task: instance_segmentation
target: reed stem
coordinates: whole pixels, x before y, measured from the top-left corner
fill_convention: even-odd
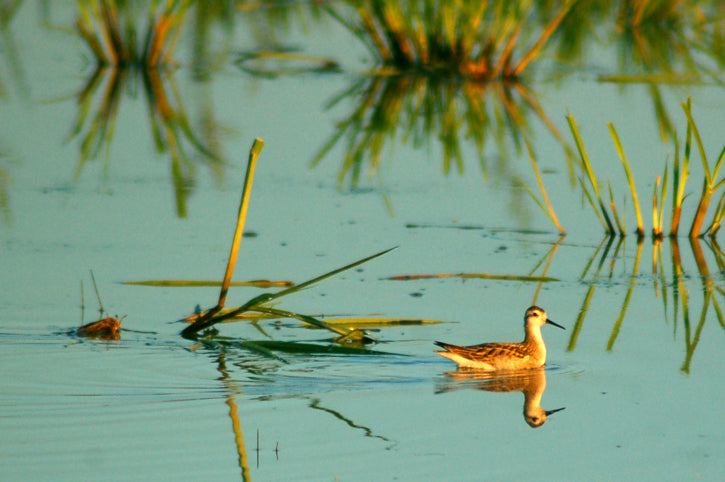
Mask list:
[[[614,127],[613,123],[609,122],[608,124],[609,130],[622,163],[627,177],[635,209],[637,220],[637,228],[636,232],[639,238],[644,236],[644,231],[642,219],[638,197],[630,167],[628,162],[618,135]]]
[[[559,222],[552,206],[549,200],[534,156],[532,147],[528,139],[525,139],[526,145],[532,165],[544,202],[548,210],[547,213],[551,220],[559,230],[562,235],[566,235],[566,232]],[[534,196],[535,201],[539,201]]]
[[[222,308],[225,302],[227,293],[238,255],[240,241],[242,237],[248,209],[250,197],[257,160],[264,146],[264,141],[256,137],[250,150],[248,163],[246,171],[242,196],[240,204],[236,228],[234,234],[227,265],[216,309]]]
[[[573,115],[567,115],[567,120],[579,152],[582,163],[589,179],[591,185],[594,190],[602,215],[606,223],[605,230],[609,235],[614,234],[615,230],[599,191],[596,178],[594,174],[575,121]]]

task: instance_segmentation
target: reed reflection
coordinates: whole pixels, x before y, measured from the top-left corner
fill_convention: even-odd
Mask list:
[[[226,353],[220,350],[217,360],[217,369],[220,374],[220,379],[226,387],[228,393],[226,402],[229,408],[229,415],[231,420],[239,466],[241,473],[242,481],[251,481],[251,478],[246,449],[238,413],[238,409],[235,398],[235,393],[239,393],[239,389],[230,376],[226,364]],[[259,464],[259,460],[257,460],[257,467]]]
[[[209,347],[209,353],[220,375],[218,379],[224,386],[225,402],[229,409],[228,413],[231,423],[237,457],[237,461],[241,474],[241,481],[252,481],[250,466],[249,451],[256,452],[256,469],[260,468],[260,454],[273,452],[276,460],[280,459],[280,440],[276,441],[273,448],[268,445],[264,449],[260,443],[260,428],[256,433],[256,447],[245,442],[242,424],[239,415],[237,398],[244,395],[245,390],[244,383],[234,377],[233,372],[233,366],[245,372],[260,375],[258,371],[254,370],[254,363],[248,366],[246,361],[240,359],[241,354],[227,346],[219,346]],[[377,433],[371,428],[356,422],[340,411],[325,406],[321,399],[307,395],[291,395],[283,392],[279,397],[288,398],[292,397],[307,400],[310,409],[330,415],[335,419],[342,422],[341,426],[345,426],[355,432],[362,432],[364,436],[380,440],[386,444],[386,450],[390,450],[397,445],[397,441]],[[276,400],[277,396],[269,393],[255,400],[262,401]],[[248,383],[260,384],[264,382],[262,378],[258,376]],[[249,401],[248,397],[243,400]]]
[[[353,99],[355,106],[348,116],[337,123],[337,129],[312,160],[313,167],[320,163],[334,146],[342,145],[345,153],[337,179],[341,186],[347,178],[351,189],[357,188],[364,173],[373,174],[377,171],[384,152],[390,152],[396,142],[411,143],[414,148],[430,148],[433,141],[437,140],[442,151],[443,173],[447,175],[453,168],[464,173],[464,143],[474,144],[482,172],[488,178],[490,163],[494,158],[488,159],[484,153],[485,146],[491,141],[497,145],[496,175],[502,177],[511,172],[512,150],[520,151],[527,133],[531,130],[530,117],[538,119],[561,144],[573,169],[571,150],[538,101],[536,94],[522,83],[509,81],[479,82],[450,77],[415,75],[395,75],[391,76],[366,76],[358,78],[350,87],[333,98],[327,106],[331,108],[345,99]]]
[[[204,161],[218,176],[223,164],[213,139],[203,141],[196,132],[187,114],[172,73],[163,69],[147,69],[111,67],[100,67],[94,70],[84,86],[76,95],[79,108],[78,117],[70,137],[80,140],[80,154],[75,175],[76,179],[88,163],[104,153],[108,155],[113,140],[120,107],[126,96],[136,91],[140,85],[147,101],[151,136],[158,153],[170,155],[172,179],[176,201],[176,212],[179,217],[186,217],[186,201],[193,188],[197,164]]]
[[[219,179],[222,162],[209,105],[202,111],[200,127],[193,126],[175,82],[173,71],[176,65],[173,56],[181,30],[192,2],[188,0],[180,2],[154,2],[144,6],[125,3],[86,0],[79,3],[76,29],[92,54],[97,65],[77,95],[78,117],[69,138],[80,140],[80,155],[75,176],[79,176],[87,162],[110,150],[121,104],[130,97],[132,102],[139,90],[143,92],[147,103],[151,137],[157,151],[171,157],[171,170],[176,198],[176,212],[179,217],[186,217],[186,200],[193,189],[196,165],[199,161],[207,163]]]
[[[546,386],[546,377],[545,368],[540,368],[514,371],[498,372],[470,369],[460,369],[456,371],[446,373],[445,378],[441,380],[436,389],[436,393],[443,393],[459,389],[473,389],[499,393],[510,392],[520,392],[524,393],[523,418],[530,427],[537,428],[543,425],[547,420],[548,416],[565,409],[565,407],[551,410],[542,409],[541,402]]]
[[[685,359],[680,367],[682,372],[689,374],[692,360],[705,324],[710,314],[714,315],[721,327],[725,330],[725,319],[720,305],[719,296],[725,295],[722,273],[725,266],[725,257],[715,239],[688,238],[697,272],[696,274],[684,267],[681,249],[677,238],[669,236],[669,270],[665,268],[666,261],[663,256],[663,239],[653,239],[653,253],[652,282],[655,292],[655,297],[662,301],[665,320],[671,318],[674,335],[678,333],[678,324],[681,322],[684,329]],[[567,347],[567,351],[574,352],[596,288],[601,284],[600,269],[609,261],[607,277],[612,277],[620,248],[626,244],[624,238],[620,238],[614,253],[610,258],[608,254],[613,243],[613,237],[606,237],[606,247],[600,256],[601,245],[594,253],[587,265],[582,281],[589,285]],[[620,333],[637,280],[642,278],[639,269],[644,241],[640,238],[636,244],[636,253],[626,292],[606,345],[606,351],[612,351]],[[692,314],[693,296],[702,295],[702,300],[699,315]],[[710,271],[707,259],[707,253],[714,259],[718,267],[718,273],[713,276]],[[596,257],[599,257],[598,266],[591,278],[583,279]],[[701,283],[701,288],[696,291],[685,283],[697,277]]]

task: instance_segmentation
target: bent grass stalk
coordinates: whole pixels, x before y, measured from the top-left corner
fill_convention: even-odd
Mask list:
[[[660,185],[661,178],[659,175],[656,179],[653,195],[653,223],[652,236],[657,239],[661,239],[664,235],[663,227],[664,209],[664,205],[667,194],[668,170],[668,165],[666,161],[664,173],[664,178],[662,178],[662,186],[659,195],[658,195],[657,191]]]
[[[606,222],[605,227],[606,234],[614,234],[615,230],[600,194],[596,178],[591,167],[590,161],[584,146],[576,123],[573,116],[570,113],[566,118],[578,149],[582,163],[591,185],[595,193],[603,219]],[[583,187],[584,183],[580,181]],[[601,216],[599,220],[603,220]]]
[[[714,237],[717,233],[721,227],[723,219],[725,216],[725,191],[720,198],[711,224],[707,230],[707,232],[710,237]]]
[[[243,193],[239,209],[237,225],[234,234],[228,262],[223,281],[217,306],[219,308],[223,307],[226,299],[226,297],[238,254],[239,246],[242,236],[249,204],[255,169],[258,158],[264,146],[264,141],[256,137],[250,150],[247,168],[245,175]]]
[[[610,208],[611,208],[615,223],[619,232],[620,236],[626,236],[626,226],[620,218],[615,204],[612,190],[611,186],[611,182],[608,182],[608,189],[610,200]]]
[[[676,237],[678,233],[680,223],[682,206],[685,197],[684,191],[689,172],[689,161],[691,149],[691,143],[692,131],[688,122],[683,162],[680,168],[679,146],[679,142],[675,133],[674,138],[675,156],[673,168],[673,191],[674,193],[673,200],[671,226],[669,236]]]
[[[248,163],[245,175],[244,185],[239,207],[237,222],[233,238],[227,265],[221,287],[218,301],[215,307],[200,315],[198,319],[184,330],[184,333],[195,333],[199,330],[195,329],[197,325],[204,325],[206,321],[213,318],[224,306],[229,286],[236,262],[247,214],[253,181],[254,174],[258,158],[264,146],[264,141],[256,137],[249,153]]]
[[[699,132],[692,115],[691,100],[689,97],[687,101],[681,104],[688,120],[688,126],[692,126],[692,131],[699,151],[705,175],[703,182],[702,192],[695,216],[689,234],[690,238],[702,237],[705,233],[701,233],[701,228],[714,192],[718,189],[725,183],[725,179],[716,182],[717,175],[725,158],[725,148],[724,146],[711,172],[702,141]]]
[[[613,123],[609,122],[608,127],[616,149],[621,160],[627,177],[632,197],[637,219],[637,232],[638,237],[644,237],[644,231],[638,197],[630,167],[620,140],[616,130],[614,127]]]
[[[546,209],[542,203],[524,183],[524,187],[529,194],[547,215],[559,230],[562,235],[566,235],[566,232],[559,222],[547,195],[535,158],[532,147],[528,139],[525,139],[525,142],[531,163],[545,204],[546,204]]]

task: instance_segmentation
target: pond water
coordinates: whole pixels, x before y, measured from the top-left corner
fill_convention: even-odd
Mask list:
[[[86,45],[71,33],[75,5],[54,5],[54,12],[25,1],[4,28],[0,54],[0,267],[0,381],[0,457],[4,480],[61,480],[158,478],[243,480],[600,479],[715,479],[725,472],[725,426],[717,414],[725,389],[723,298],[725,260],[716,241],[686,239],[704,174],[698,156],[693,156],[679,241],[607,237],[570,173],[564,148],[539,114],[526,108],[526,125],[552,206],[568,234],[563,237],[521,185],[540,195],[525,147],[517,148],[518,132],[495,122],[480,157],[470,131],[481,125],[460,121],[461,166],[446,168],[441,119],[426,131],[411,111],[402,110],[383,92],[401,87],[364,76],[370,57],[355,37],[322,13],[300,13],[272,38],[247,34],[257,18],[237,11],[234,28],[212,23],[205,74],[188,66],[196,53],[186,31],[174,56],[183,61],[176,71],[159,74],[152,103],[141,74],[128,73],[124,80],[102,71],[96,81]],[[661,139],[655,99],[659,99],[683,142],[687,121],[680,104],[691,96],[696,123],[712,164],[724,145],[725,92],[717,84],[655,84],[617,84],[597,81],[599,74],[617,73],[614,47],[595,45],[575,73],[559,73],[557,64],[543,58],[528,88],[563,139],[575,151],[565,116],[573,114],[602,183],[611,181],[617,205],[630,193],[606,124],[614,122],[632,167],[648,230],[651,192],[675,148]],[[234,279],[305,280],[395,245],[394,251],[281,301],[280,308],[306,314],[437,320],[436,324],[404,324],[371,328],[379,354],[353,355],[296,352],[267,355],[243,345],[244,340],[295,342],[328,340],[330,335],[289,319],[221,325],[219,331],[229,343],[203,343],[182,338],[180,318],[215,304],[219,287],[156,287],[122,284],[142,280],[221,280],[227,260],[249,148],[255,136],[265,141],[255,176],[249,212]],[[434,339],[460,344],[521,339],[523,311],[535,302],[567,331],[543,327],[549,355],[546,370],[523,380],[491,380],[455,371],[455,364],[434,354]],[[340,62],[342,72],[258,76],[237,68],[234,53],[277,42]],[[384,138],[379,161],[373,168],[374,137],[356,141],[368,147],[358,170],[344,166],[350,132],[342,125],[371,98],[384,99],[378,114],[391,114],[394,136]],[[437,110],[454,101],[462,112],[479,98],[491,114],[502,107],[501,86],[460,84],[438,99]],[[105,312],[123,318],[119,340],[85,339],[68,333],[97,317],[97,302],[88,270],[93,271]],[[232,287],[226,305],[237,306],[263,291]],[[535,430],[526,419],[539,405],[552,414]],[[311,167],[320,150],[340,131],[343,136]],[[393,280],[394,275],[455,275]],[[631,232],[635,217],[630,204],[625,215]],[[98,149],[84,156],[84,138]]]

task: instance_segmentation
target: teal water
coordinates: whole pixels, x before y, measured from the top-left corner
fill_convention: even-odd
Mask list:
[[[360,101],[351,96],[328,108],[328,104],[360,79],[366,51],[329,19],[307,19],[315,28],[293,25],[283,38],[308,53],[340,60],[343,73],[283,75],[272,79],[254,77],[235,68],[231,54],[202,82],[185,63],[165,79],[170,99],[185,110],[197,136],[216,150],[219,160],[212,163],[181,137],[188,160],[175,165],[168,147],[160,153],[155,146],[147,101],[138,78],[123,88],[112,139],[79,168],[82,135],[72,135],[80,115],[79,94],[93,72],[83,44],[73,35],[44,26],[34,3],[26,3],[14,18],[1,51],[0,184],[4,200],[0,240],[0,381],[0,458],[4,480],[136,479],[143,478],[280,480],[561,479],[714,479],[725,470],[723,427],[716,412],[723,393],[722,255],[715,243],[665,242],[653,275],[653,243],[647,237],[639,253],[635,236],[607,244],[600,225],[569,176],[563,148],[541,121],[531,114],[530,126],[536,155],[552,205],[568,233],[564,239],[516,181],[521,178],[539,194],[525,149],[517,152],[512,132],[485,144],[485,170],[471,141],[461,141],[465,169],[444,174],[442,149],[435,132],[420,146],[400,135],[384,147],[378,168],[364,164],[357,185],[338,181],[345,154],[344,143],[334,146],[314,169],[309,163]],[[178,319],[216,302],[217,288],[159,288],[123,285],[123,281],[154,279],[220,279],[226,262],[249,147],[256,136],[266,141],[256,175],[246,229],[257,234],[243,239],[234,279],[288,279],[299,282],[394,245],[397,250],[282,301],[281,308],[312,314],[417,318],[445,321],[440,324],[378,328],[373,349],[397,355],[353,356],[279,353],[284,362],[237,346],[207,347],[180,337]],[[652,187],[673,147],[660,141],[649,86],[597,83],[597,74],[612,65],[611,52],[603,48],[578,74],[556,79],[542,64],[531,87],[554,126],[570,141],[565,114],[576,117],[596,173],[611,181],[618,204],[628,193],[624,175],[605,123],[614,122],[630,159],[648,228]],[[433,353],[435,339],[462,344],[520,339],[523,311],[535,301],[568,331],[544,328],[549,357],[541,406],[548,411],[566,406],[534,430],[523,420],[524,394],[449,376],[455,366]],[[718,86],[663,85],[661,98],[682,137],[686,123],[679,105],[689,94],[707,153],[714,160],[722,147],[723,95]],[[288,320],[238,324],[220,326],[221,334],[239,339],[295,341],[328,339],[329,335]],[[88,272],[92,268],[106,312],[123,317],[120,341],[87,340],[66,335],[81,323],[81,281],[84,295],[84,322],[95,318],[96,302]],[[556,278],[548,283],[459,277],[392,281],[390,275],[479,273]],[[692,213],[702,177],[699,158],[692,160],[686,207]],[[252,45],[242,14],[229,51]],[[232,288],[227,304],[240,304],[261,291],[251,288]],[[68,6],[51,13],[50,24],[68,27],[74,15]],[[191,58],[189,39],[181,40],[178,57]],[[481,94],[491,107],[497,100],[491,89]],[[625,215],[631,231],[635,215],[630,205]],[[100,87],[93,105],[100,106],[104,90]]]

